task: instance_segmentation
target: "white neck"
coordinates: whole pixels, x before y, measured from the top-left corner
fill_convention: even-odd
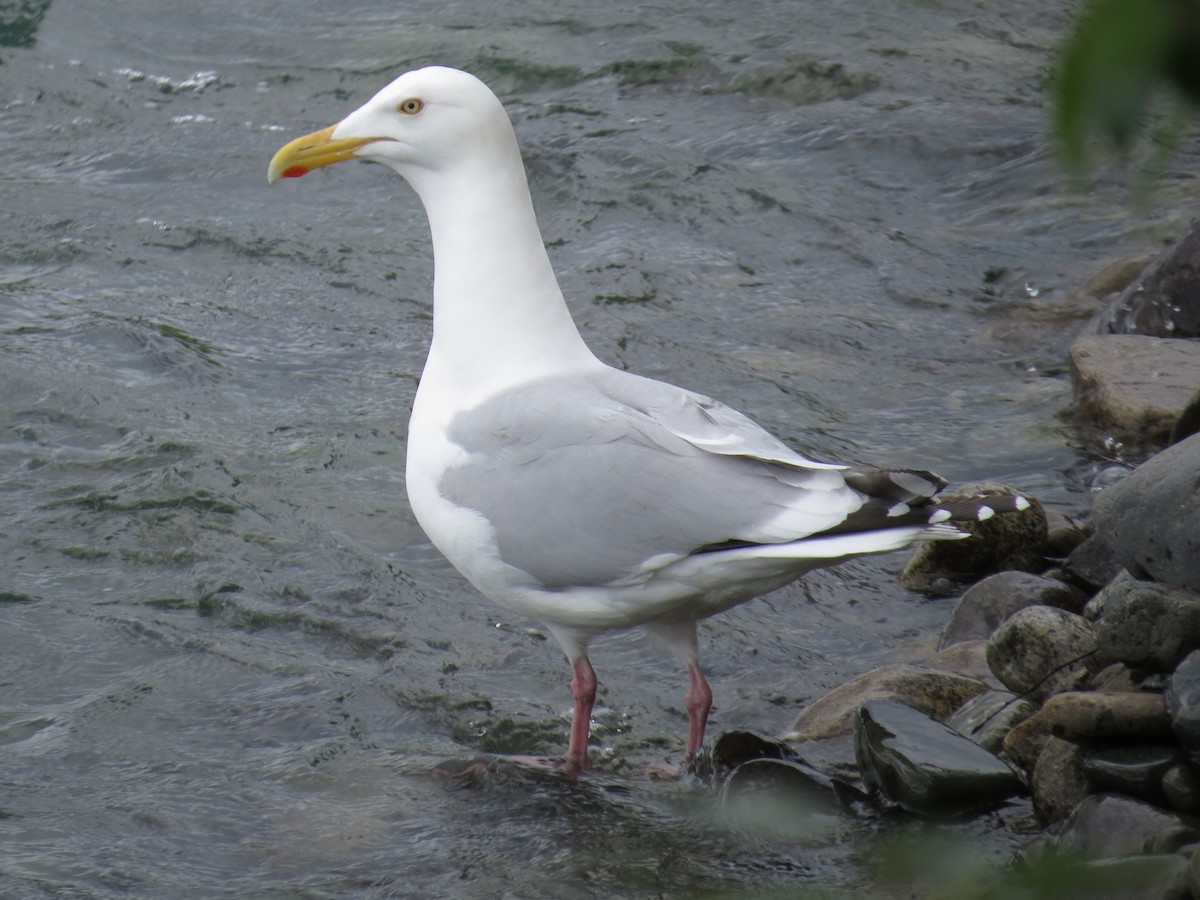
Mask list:
[[[463,400],[544,375],[600,365],[579,334],[560,291],[540,235],[514,135],[496,136],[501,149],[458,161],[451,169],[408,173],[408,179],[422,199],[430,223],[434,255],[434,336],[423,379],[437,379],[439,393],[449,391]]]

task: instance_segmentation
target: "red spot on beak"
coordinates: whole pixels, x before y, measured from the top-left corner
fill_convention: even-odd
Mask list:
[[[306,167],[302,165],[295,165],[285,169],[282,173],[282,177],[287,178],[297,178],[306,175],[310,170]]]

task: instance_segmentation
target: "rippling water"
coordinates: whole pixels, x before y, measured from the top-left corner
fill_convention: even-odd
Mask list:
[[[1054,314],[1063,293],[1105,261],[1158,246],[1192,215],[1185,158],[1163,183],[1152,214],[1133,215],[1122,180],[1107,172],[1089,194],[1067,192],[1046,143],[1042,93],[1069,3],[750,2],[622,6],[556,2],[276,4],[22,0],[0,11],[0,510],[0,895],[16,897],[643,896],[870,885],[873,830],[851,828],[799,845],[732,826],[696,787],[644,781],[643,768],[682,753],[682,675],[639,636],[617,636],[596,646],[607,773],[578,781],[504,770],[474,787],[435,776],[437,762],[490,750],[559,754],[565,743],[568,671],[535,623],[510,619],[475,595],[425,542],[406,507],[402,476],[406,415],[428,341],[430,257],[423,213],[406,185],[376,166],[346,166],[267,190],[266,161],[286,139],[336,121],[398,72],[430,61],[470,68],[497,88],[516,121],[547,243],[584,334],[604,360],[720,396],[807,451],[831,457],[928,465],[955,479],[1003,478],[1070,512],[1088,507],[1086,465],[1066,445],[1055,415],[1068,399],[1062,352],[1077,323]],[[949,608],[902,592],[890,557],[819,574],[709,623],[701,640],[718,701],[711,727],[781,731],[807,699],[881,662],[915,658]]]

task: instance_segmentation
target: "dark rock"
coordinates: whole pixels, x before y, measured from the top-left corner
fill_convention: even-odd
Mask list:
[[[1183,751],[1175,745],[1140,745],[1098,748],[1087,751],[1083,761],[1083,772],[1098,789],[1118,791],[1158,805],[1169,805],[1163,789],[1163,778],[1167,772],[1185,761]]]
[[[1080,545],[1092,533],[1090,526],[1082,526],[1070,518],[1056,511],[1047,510],[1047,543],[1046,552],[1047,556],[1055,558],[1065,558]]]
[[[1172,445],[1180,442],[1196,433],[1200,432],[1200,391],[1198,391],[1181,413],[1175,425],[1169,438],[1169,444]]]
[[[1053,823],[1066,819],[1089,792],[1089,784],[1084,771],[1084,750],[1078,745],[1052,737],[1044,745],[1030,776],[1030,785],[1035,811],[1043,822]]]
[[[1049,698],[1037,715],[1046,725],[1053,736],[1077,743],[1109,742],[1124,739],[1137,739],[1143,741],[1157,741],[1168,740],[1172,737],[1172,729],[1162,695],[1148,692],[1101,693],[1097,692],[1062,692]]]
[[[789,742],[817,740],[853,733],[855,729],[855,717],[860,706],[869,699],[896,700],[938,719],[944,719],[971,697],[990,688],[985,682],[949,672],[908,665],[898,664],[871,671],[837,688],[808,706],[797,718],[782,739]]]
[[[946,726],[902,704],[876,700],[863,704],[856,721],[856,747],[864,781],[886,798],[912,812],[922,815],[954,815],[994,805],[1023,790],[1022,781],[1006,763]]]
[[[1118,569],[1116,575],[1106,584],[1092,596],[1083,609],[1082,614],[1087,620],[1094,623],[1099,621],[1103,618],[1108,600],[1120,595],[1122,586],[1129,583],[1137,584],[1139,580],[1123,569]]]
[[[995,753],[1001,752],[1006,737],[1013,728],[1037,712],[1037,706],[1028,700],[1006,691],[988,691],[969,700],[947,720],[946,724],[990,752]]]
[[[1092,858],[1127,856],[1140,854],[1163,832],[1183,826],[1196,829],[1198,821],[1192,817],[1169,811],[1137,799],[1118,794],[1093,794],[1082,800],[1065,824],[1058,841],[1059,849]]]
[[[1111,453],[1115,449],[1127,456],[1134,456],[1166,446],[1177,422],[1189,403],[1200,380],[1200,341],[1132,335],[1081,336],[1072,342],[1069,349],[1074,398],[1070,412],[1085,443]]]
[[[988,577],[969,588],[958,601],[942,633],[939,647],[944,648],[960,641],[989,638],[996,628],[1017,611],[1029,606],[1041,605],[1079,612],[1087,598],[1082,591],[1069,585],[1031,573],[1007,570]]]
[[[981,522],[955,523],[960,529],[971,534],[975,540],[931,541],[920,543],[900,576],[902,584],[912,590],[943,597],[956,592],[958,585],[976,581],[984,575],[1007,570],[1038,572],[1045,568],[1046,533],[1046,516],[1040,502],[1008,485],[989,483],[970,483],[943,495],[945,500],[972,499],[982,496],[1023,496],[1031,504],[1026,510],[1003,513]]]
[[[1102,608],[1102,615],[1097,624],[1096,635],[1101,654],[1141,671],[1168,672],[1189,652],[1200,647],[1200,594],[1189,590],[1127,578],[1119,578],[1103,590],[1093,601]]]
[[[1156,455],[1140,466],[1123,481],[1101,493],[1096,499],[1094,512],[1097,534],[1113,551],[1118,562],[1135,575],[1145,575],[1156,581],[1200,592],[1200,435],[1194,435]]]
[[[1031,772],[1045,746],[1051,738],[1048,726],[1040,716],[1034,715],[1013,728],[1005,738],[1003,744],[1004,755],[1026,772]]]
[[[1168,806],[1181,812],[1195,814],[1200,812],[1200,778],[1188,764],[1180,764],[1172,767],[1163,774],[1161,787]]]
[[[1103,540],[1093,535],[1071,552],[1063,566],[1064,573],[1069,581],[1090,593],[1095,592],[1107,584],[1121,572],[1121,567],[1111,549]]]
[[[1194,651],[1188,655],[1171,676],[1165,695],[1166,708],[1174,734],[1187,753],[1193,766],[1200,765],[1200,651]]]
[[[1018,611],[999,627],[988,642],[987,659],[993,673],[1010,690],[1039,701],[1058,691],[1079,689],[1087,684],[1092,668],[1099,668],[1096,639],[1092,627],[1081,616],[1047,606],[1032,606]]]
[[[1161,254],[1124,288],[1109,308],[1096,319],[1095,330],[1100,333],[1150,335],[1185,338],[1200,337],[1200,225],[1193,224],[1187,234],[1175,245]]]

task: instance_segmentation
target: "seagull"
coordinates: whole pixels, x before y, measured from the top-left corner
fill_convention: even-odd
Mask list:
[[[921,539],[966,537],[952,521],[984,518],[1000,510],[1001,497],[949,506],[934,499],[947,482],[930,472],[904,468],[869,469],[816,461],[799,454],[739,412],[702,394],[611,367],[588,349],[568,310],[541,238],[514,129],[500,101],[480,79],[456,68],[429,67],[404,73],[337,124],[283,145],[270,162],[268,181],[302,176],[315,169],[355,158],[384,164],[405,179],[421,200],[429,221],[434,259],[433,325],[430,349],[413,404],[408,432],[406,487],[413,514],[432,543],[477,590],[504,609],[543,622],[571,664],[574,708],[564,769],[574,775],[591,768],[588,745],[597,681],[587,650],[598,634],[641,626],[660,638],[689,675],[687,759],[700,752],[713,696],[698,659],[697,622],[790,582],[811,570],[859,556],[894,551]]]

